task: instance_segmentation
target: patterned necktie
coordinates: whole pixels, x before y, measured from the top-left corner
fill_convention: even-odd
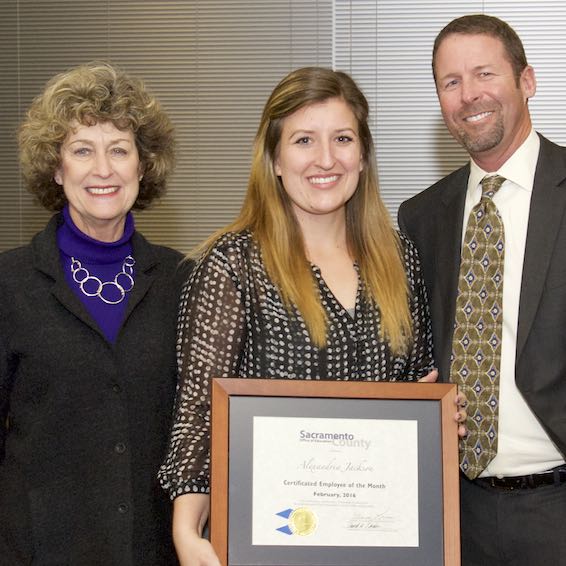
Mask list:
[[[471,211],[465,234],[460,267],[451,366],[451,379],[467,397],[468,403],[467,437],[460,441],[460,468],[471,479],[476,478],[495,456],[497,449],[498,406],[502,332],[502,306],[504,254],[504,228],[500,215],[492,198],[506,179],[497,175],[483,178],[481,200]]]

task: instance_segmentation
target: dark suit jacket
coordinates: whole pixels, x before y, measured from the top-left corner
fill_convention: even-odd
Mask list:
[[[516,360],[516,383],[526,401],[562,454],[566,455],[566,150],[541,136],[541,144],[531,201],[520,297]],[[431,306],[435,360],[440,372],[440,379],[448,380],[449,373],[461,246],[463,215],[469,170],[468,164],[402,204],[399,210],[399,226],[415,242],[420,255]]]
[[[115,345],[109,343],[65,280],[56,243],[56,228],[61,216],[57,214],[30,245],[0,254],[0,566],[40,565],[163,566],[176,563],[171,542],[170,503],[155,477],[166,452],[176,381],[175,343],[178,296],[186,273],[179,269],[180,253],[149,243],[137,232],[132,241],[136,267],[135,286],[129,295],[126,316]]]

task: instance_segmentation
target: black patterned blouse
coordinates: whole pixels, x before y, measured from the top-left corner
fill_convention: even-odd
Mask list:
[[[374,304],[365,299],[360,279],[353,318],[335,298],[325,283],[318,268],[312,267],[328,319],[327,344],[323,350],[312,344],[305,324],[298,311],[288,312],[277,289],[268,277],[257,245],[248,232],[225,234],[194,269],[181,294],[177,347],[179,378],[175,417],[168,456],[160,471],[160,481],[173,498],[186,493],[207,493],[209,488],[209,472],[210,382],[213,377],[283,378],[290,379],[380,381],[414,381],[428,373],[433,368],[432,339],[427,301],[418,258],[413,244],[403,236],[404,258],[412,297],[410,306],[414,330],[414,342],[408,356],[393,356],[387,344],[379,340],[380,314]]]

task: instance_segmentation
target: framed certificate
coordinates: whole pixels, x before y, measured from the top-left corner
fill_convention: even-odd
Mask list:
[[[212,389],[211,485],[211,542],[224,566],[416,566],[460,566],[457,423],[453,420],[456,385],[450,384],[238,379],[214,379]]]

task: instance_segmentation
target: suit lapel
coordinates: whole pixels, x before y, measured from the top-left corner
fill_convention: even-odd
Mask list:
[[[151,287],[157,275],[158,259],[147,240],[139,233],[135,232],[132,238],[133,255],[136,261],[135,281],[135,285],[130,294],[124,320],[124,324],[132,312],[135,308],[145,296]]]
[[[566,187],[562,185],[566,177],[566,165],[563,149],[541,136],[540,152],[536,170],[531,200],[522,279],[517,340],[517,360],[521,354],[538,308],[554,248],[557,234],[561,226],[566,208]]]
[[[33,254],[33,267],[53,280],[52,294],[59,301],[61,305],[84,323],[99,333],[101,333],[99,328],[80,301],[67,284],[61,263],[59,250],[57,244],[56,236],[57,228],[62,221],[62,214],[56,214],[51,219],[45,229],[34,237],[32,242]]]
[[[61,304],[64,307],[84,323],[103,336],[103,335],[99,327],[79,299],[73,292],[65,280],[63,273],[61,273],[60,277],[57,278],[52,289],[52,293]]]
[[[431,296],[433,325],[435,329],[435,337],[441,337],[436,344],[436,361],[445,381],[448,380],[452,347],[452,341],[461,251],[462,227],[464,221],[463,216],[469,170],[469,164],[454,173],[449,185],[443,189],[441,201],[442,205],[437,212],[435,244],[437,248],[435,270],[434,297]]]
[[[34,237],[32,245],[34,252],[34,267],[53,280],[52,294],[60,303],[63,307],[88,326],[105,338],[98,325],[90,315],[87,310],[66,282],[60,260],[60,254],[57,244],[56,235],[57,227],[62,220],[59,213],[53,217],[45,229]],[[155,280],[159,261],[150,244],[139,233],[135,232],[132,238],[133,251],[136,265],[135,285],[128,298],[128,303],[123,324],[146,294]]]

